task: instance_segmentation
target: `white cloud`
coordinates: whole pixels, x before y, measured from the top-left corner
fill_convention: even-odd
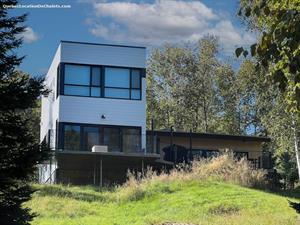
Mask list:
[[[31,27],[26,27],[24,32],[21,34],[19,35],[24,39],[22,40],[26,43],[32,43],[38,40],[39,39],[39,35],[35,32],[33,30]]]
[[[141,3],[125,2],[121,1],[117,2],[108,2],[98,1],[92,3],[93,5],[95,17],[94,19],[89,18],[90,32],[95,36],[114,41],[123,41],[139,43],[151,45],[157,45],[166,42],[194,41],[208,34],[219,36],[221,44],[225,49],[232,49],[236,46],[250,44],[255,41],[254,36],[233,26],[232,22],[219,13],[215,12],[200,1],[185,1],[163,0],[157,0],[152,3]]]

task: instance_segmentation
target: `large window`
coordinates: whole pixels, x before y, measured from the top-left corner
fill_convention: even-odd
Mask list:
[[[91,151],[94,145],[104,145],[108,146],[108,152],[141,152],[141,129],[137,127],[108,126],[106,125],[96,125],[74,124],[62,123],[62,128],[63,133],[61,136],[63,145],[62,148],[66,150],[85,151]]]
[[[64,64],[64,77],[62,81],[63,93],[66,95],[83,96],[98,97],[115,98],[124,99],[141,100],[141,69],[121,68],[117,67],[95,66],[86,65],[68,64]],[[102,85],[105,87],[102,90]]]
[[[84,126],[83,129],[83,150],[87,151],[91,151],[93,146],[95,145],[99,145],[100,143],[100,135],[99,128],[94,126]]]
[[[96,67],[77,65],[69,64],[65,64],[64,83],[64,94],[67,95],[85,96],[100,97],[101,89],[101,71],[100,67]]]
[[[65,125],[64,128],[64,150],[69,150],[76,151],[80,150],[81,146],[80,145],[80,126],[78,125]]]
[[[120,140],[120,132],[119,128],[105,127],[104,126],[104,130],[103,134],[104,134],[103,144],[108,146],[108,151],[111,152],[119,152],[121,151]]]
[[[141,97],[141,77],[140,70],[134,69],[115,68],[111,67],[105,67],[105,97],[119,98],[128,99],[140,99]]]
[[[137,152],[142,151],[141,144],[141,133],[139,129],[125,128],[123,129],[122,130],[122,148],[124,152]]]
[[[69,65],[65,65],[64,87],[64,93],[67,95],[72,95],[89,96],[89,92],[90,92],[89,88],[90,80],[90,68],[87,66]]]

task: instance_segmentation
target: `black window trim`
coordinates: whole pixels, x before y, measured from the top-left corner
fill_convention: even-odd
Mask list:
[[[60,87],[59,88],[57,96],[60,95],[70,96],[81,97],[100,98],[115,99],[126,100],[141,101],[142,99],[142,78],[146,78],[146,69],[144,68],[119,66],[105,65],[85,64],[77,63],[61,62],[58,67],[59,69],[59,74],[57,74],[57,75],[59,79],[59,84],[56,85]],[[73,84],[65,83],[65,65],[89,66],[90,72],[90,84],[88,85]],[[130,74],[129,87],[130,88],[105,86],[105,68],[107,67],[111,68],[115,68],[130,69]],[[65,94],[64,91],[64,87],[65,85],[74,86],[85,87],[89,87],[89,95],[77,95]],[[129,92],[129,98],[117,97],[106,97],[105,94],[105,88],[124,89],[128,90]],[[96,67],[100,68],[100,86],[98,86],[92,85],[92,67]],[[139,70],[140,72],[140,88],[133,88],[132,85],[132,70]],[[100,96],[91,96],[91,91],[92,87],[95,87],[100,88]],[[131,93],[134,90],[140,90],[140,94],[139,98],[132,98]]]
[[[123,152],[122,131],[122,129],[138,129],[141,137],[140,140],[141,152],[142,150],[142,127],[140,126],[134,126],[116,125],[96,124],[83,123],[63,122],[58,122],[58,125],[59,131],[57,136],[58,138],[57,142],[59,143],[58,148],[58,149],[63,151],[64,149],[64,141],[65,125],[78,126],[80,126],[80,150],[78,151],[87,151],[84,147],[83,135],[84,133],[84,127],[96,127],[98,128],[100,132],[100,136],[99,138],[103,140],[104,136],[103,135],[104,128],[118,128],[120,136],[119,137],[120,148],[120,152]],[[74,150],[77,151],[79,150]]]
[[[141,100],[142,98],[142,70],[139,68],[122,67],[110,66],[103,66],[104,74],[103,72],[104,88],[103,86],[104,92],[104,98],[120,99],[131,100]],[[105,68],[114,68],[129,69],[129,88],[119,87],[106,86],[105,83]],[[128,90],[129,92],[129,98],[115,97],[109,97],[105,96],[105,90],[106,88],[115,89]],[[140,88],[132,88],[132,70],[140,70]],[[134,90],[140,90],[140,98],[138,99],[133,99],[131,95],[131,91]]]

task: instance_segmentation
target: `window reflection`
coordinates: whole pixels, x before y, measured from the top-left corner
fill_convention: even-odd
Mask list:
[[[118,128],[104,128],[104,137],[103,144],[108,146],[108,151],[111,152],[119,152],[121,151],[120,146],[120,133]]]
[[[123,128],[122,131],[122,146],[123,152],[140,152],[141,150],[141,134],[139,129],[125,128]]]
[[[91,151],[93,146],[95,145],[99,145],[99,128],[95,127],[84,127],[83,131],[84,141],[84,150]]]
[[[64,130],[64,149],[67,150],[77,151],[80,150],[80,126],[78,125],[65,125]]]

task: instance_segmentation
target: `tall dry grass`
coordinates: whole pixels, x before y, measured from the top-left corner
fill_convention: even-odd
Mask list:
[[[267,171],[261,170],[253,169],[247,160],[243,158],[240,160],[235,159],[231,153],[227,153],[216,157],[195,161],[189,165],[180,165],[171,171],[158,174],[150,168],[147,169],[144,174],[128,172],[128,178],[126,183],[119,187],[119,194],[118,199],[122,201],[133,200],[138,200],[148,195],[152,195],[156,192],[170,192],[175,191],[173,184],[173,188],[168,185],[168,183],[184,183],[190,181],[204,181],[209,180],[232,183],[233,184],[237,184],[245,187],[260,188],[265,188],[267,184],[265,177]]]
[[[222,181],[236,184],[247,187],[252,187],[261,188],[265,187],[266,183],[265,174],[266,176],[266,170],[261,170],[253,169],[247,159],[243,158],[241,160],[237,160],[231,153],[227,153],[217,157],[206,160],[202,160],[193,162],[192,166],[192,170],[185,174],[191,179],[197,180],[206,179],[214,179],[218,181]]]

